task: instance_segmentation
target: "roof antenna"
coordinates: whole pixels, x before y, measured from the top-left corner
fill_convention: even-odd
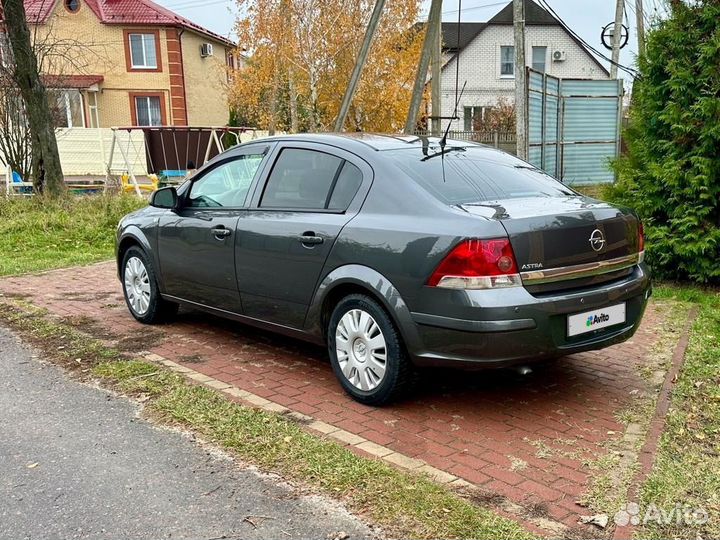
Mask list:
[[[443,183],[445,183],[446,179],[444,163],[444,152],[447,141],[447,137],[453,120],[458,118],[458,109],[459,103],[467,83],[467,81],[464,82],[462,89],[458,94],[459,80],[460,41],[460,31],[462,8],[462,0],[458,0],[458,17],[456,31],[456,60],[455,87],[455,104],[452,116],[449,120],[443,136],[439,142],[441,156],[441,160]]]

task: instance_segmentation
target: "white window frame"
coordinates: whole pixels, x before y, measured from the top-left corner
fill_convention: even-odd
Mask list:
[[[65,112],[67,128],[86,127],[85,108],[85,98],[82,92],[77,89],[59,89],[60,95],[65,108]],[[72,115],[70,99],[70,91],[77,91],[80,98],[81,125],[74,125],[72,119]]]
[[[86,95],[87,95],[88,108],[90,118],[90,122],[89,127],[94,128],[99,128],[100,126],[99,116],[98,99],[98,91],[88,91]]]
[[[163,102],[161,98],[157,96],[134,96],[135,104],[135,116],[136,114],[135,122],[138,126],[145,127],[153,127],[162,126],[162,110]],[[146,104],[147,104],[148,118],[150,122],[149,124],[140,124],[139,117],[139,104],[140,100],[145,100]],[[159,103],[158,111],[159,115],[157,124],[152,123],[151,113],[151,109],[149,104],[151,99],[157,99]]]
[[[516,68],[514,45],[501,45],[499,49],[499,77],[503,79],[514,79],[515,77]],[[512,74],[502,74],[503,64],[503,49],[511,48],[513,53],[512,58],[512,62],[513,70]]]
[[[548,45],[538,44],[531,46],[530,57],[530,67],[534,69],[534,50],[538,48],[545,48],[544,68],[543,72],[548,73],[548,69],[550,64],[548,62],[548,52],[550,51],[550,47]]]
[[[158,70],[158,57],[159,53],[157,45],[156,34],[150,33],[135,32],[133,33],[128,33],[128,52],[129,50],[131,68],[141,70],[145,69],[150,70]],[[140,42],[142,46],[143,64],[136,64],[136,60],[134,56],[132,42],[133,36],[140,36]],[[147,43],[147,38],[150,38],[153,47],[155,51],[155,65],[147,65],[147,51],[146,47]]]

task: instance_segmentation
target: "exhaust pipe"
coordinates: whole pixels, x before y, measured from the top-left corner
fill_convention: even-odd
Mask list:
[[[527,376],[531,374],[532,374],[533,370],[528,366],[520,366],[514,369],[519,375],[523,376]]]

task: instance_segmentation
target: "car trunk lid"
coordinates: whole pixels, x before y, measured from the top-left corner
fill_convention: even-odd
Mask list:
[[[615,279],[622,276],[621,270],[634,264],[618,262],[637,255],[639,248],[638,220],[633,214],[603,202],[579,196],[565,197],[540,197],[508,199],[461,205],[462,209],[472,214],[499,221],[506,230],[514,252],[518,267],[523,274],[523,282],[530,282],[533,286],[552,281],[557,285],[540,287],[544,292],[578,285],[583,282],[569,283],[575,277],[564,277],[561,272],[556,279],[541,279],[542,275],[548,274],[547,270],[574,267],[587,269],[586,275],[607,274]],[[603,280],[594,277],[593,284]]]

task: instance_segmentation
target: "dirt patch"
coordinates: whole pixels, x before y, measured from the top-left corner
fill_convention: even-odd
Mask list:
[[[97,339],[108,341],[116,339],[117,335],[106,328],[96,319],[83,315],[79,315],[77,316],[68,316],[60,319],[63,324],[66,324],[91,336]]]
[[[86,292],[63,292],[58,295],[61,297],[71,301],[90,302],[101,300],[107,300],[115,296],[114,293],[108,292],[84,293]]]
[[[472,489],[464,488],[458,491],[463,496],[479,506],[492,506],[499,507],[508,500],[503,496],[493,492],[487,491],[483,491],[479,489]]]
[[[115,342],[115,348],[123,352],[131,353],[148,350],[160,344],[165,338],[165,334],[160,331],[144,327],[144,328],[132,330],[132,335],[127,335],[120,338]]]

